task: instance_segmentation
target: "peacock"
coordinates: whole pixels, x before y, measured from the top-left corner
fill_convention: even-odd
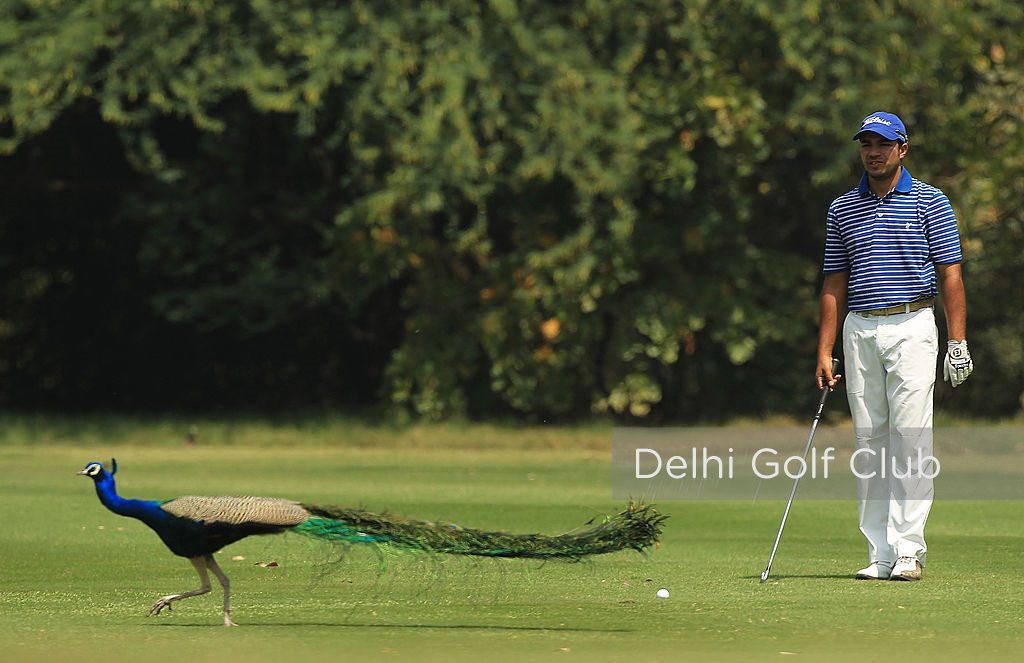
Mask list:
[[[89,462],[79,474],[92,478],[101,503],[116,514],[136,518],[152,528],[174,555],[188,558],[199,576],[201,588],[163,596],[149,609],[148,616],[156,615],[179,600],[211,592],[210,571],[216,576],[223,590],[223,625],[236,626],[231,618],[230,581],[213,556],[226,546],[248,536],[293,532],[337,544],[369,544],[391,549],[499,558],[559,559],[577,561],[590,556],[628,549],[642,552],[658,542],[665,517],[649,505],[631,502],[624,511],[586,530],[551,536],[536,534],[513,534],[465,528],[451,523],[418,521],[337,506],[309,504],[278,498],[244,496],[184,496],[164,501],[128,499],[118,496],[113,475],[117,472],[116,459],[112,459],[109,473],[100,462]]]

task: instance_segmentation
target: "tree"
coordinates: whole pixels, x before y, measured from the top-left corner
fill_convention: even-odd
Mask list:
[[[818,1],[539,2],[349,3],[196,0],[63,2],[39,0],[12,4],[0,16],[0,143],[10,172],[35,153],[42,181],[61,159],[53,138],[79,141],[68,120],[108,132],[101,165],[119,174],[119,191],[83,213],[101,233],[124,231],[108,252],[133,277],[122,294],[142,334],[178,348],[183,361],[165,361],[164,384],[190,385],[192,400],[265,397],[275,403],[365,403],[367,397],[427,417],[521,413],[542,417],[604,412],[637,417],[693,418],[803,410],[815,394],[793,395],[812,367],[824,209],[857,178],[855,151],[843,149],[858,119],[873,109],[896,108],[912,128],[914,173],[948,190],[960,213],[971,256],[968,286],[989,288],[1020,253],[1018,237],[983,219],[1013,220],[1019,197],[1019,87],[1021,10],[1011,2],[964,3],[879,2],[856,5]],[[4,324],[22,330],[1,374],[45,381],[38,358],[60,338],[37,339],[27,329],[51,316],[49,293],[30,298],[26,284],[37,271],[52,282],[61,265],[3,249],[12,306]],[[989,307],[980,289],[972,298],[972,328],[1004,330],[971,337],[978,358],[1003,356],[1013,319]],[[1007,238],[1005,255],[977,244],[988,233]],[[977,393],[990,412],[1013,411],[1013,399],[989,400]],[[1004,373],[1020,393],[1022,359]],[[23,230],[28,243],[47,244],[42,230]],[[9,191],[22,211],[29,198]],[[859,47],[862,34],[885,35]],[[976,141],[979,125],[992,146]]]

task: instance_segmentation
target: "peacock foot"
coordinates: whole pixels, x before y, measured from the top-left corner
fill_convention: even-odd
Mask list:
[[[229,614],[225,613],[224,616],[224,627],[237,627],[238,625],[232,621]]]
[[[176,597],[176,595],[168,595],[158,600],[152,607],[146,616],[151,616],[158,615],[165,607],[170,613],[172,610],[172,602]]]

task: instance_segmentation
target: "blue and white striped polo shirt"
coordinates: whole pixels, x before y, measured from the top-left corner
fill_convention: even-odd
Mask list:
[[[938,189],[912,177],[905,167],[894,190],[881,199],[870,191],[866,172],[856,188],[834,200],[828,209],[823,274],[849,271],[848,308],[853,312],[887,307],[936,296],[937,291],[934,265],[960,262],[962,258],[956,218],[947,197]]]

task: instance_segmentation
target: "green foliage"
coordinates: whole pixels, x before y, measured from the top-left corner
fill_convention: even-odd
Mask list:
[[[331,397],[329,372],[341,373],[386,404],[427,418],[516,412],[541,417],[605,412],[627,416],[700,417],[793,410],[814,396],[794,398],[792,384],[806,383],[813,360],[822,221],[828,201],[854,184],[857,171],[849,137],[862,114],[882,107],[897,110],[911,127],[911,171],[947,191],[960,214],[968,254],[972,351],[1005,380],[997,399],[986,386],[971,385],[970,406],[989,413],[1013,412],[1024,389],[1024,350],[1013,345],[1022,319],[1005,302],[1015,298],[1004,272],[1020,263],[1022,9],[1014,2],[899,2],[847,3],[762,0],[562,3],[497,1],[399,4],[250,1],[22,0],[0,10],[0,147],[13,171],[32,157],[42,163],[40,181],[61,157],[46,138],[79,139],[61,120],[74,117],[116,132],[116,151],[106,161],[130,164],[134,174],[112,202],[114,213],[95,212],[101,231],[114,219],[135,232],[113,255],[135,279],[128,288],[167,339],[177,334],[267,352],[268,365],[245,369],[252,385],[294,385],[304,373],[312,385],[289,389],[298,401],[353,402],[351,394]],[[43,382],[30,356],[46,352],[27,321],[46,315],[46,296],[29,301],[21,286],[7,288],[17,305],[0,322],[0,329],[22,329],[1,373]],[[0,264],[10,283],[59,278],[61,265],[32,263],[5,246]],[[309,369],[292,344],[324,357],[321,373]],[[209,378],[240,372],[238,360],[223,360]]]

